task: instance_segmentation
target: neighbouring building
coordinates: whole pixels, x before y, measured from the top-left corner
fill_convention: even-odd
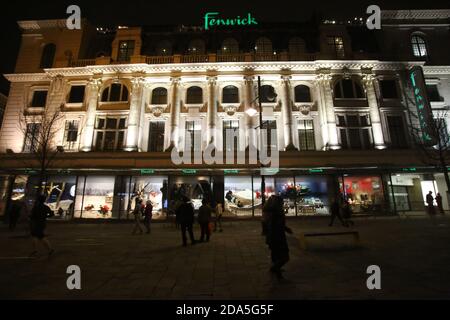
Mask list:
[[[424,210],[424,195],[429,191],[445,195],[447,189],[443,174],[423,162],[414,146],[410,128],[418,124],[411,116],[416,107],[412,102],[408,70],[415,66],[423,67],[429,97],[436,116],[444,114],[450,102],[450,10],[408,10],[404,11],[383,11],[382,30],[369,31],[361,20],[288,23],[254,26],[243,31],[225,27],[206,31],[199,27],[94,27],[85,21],[82,30],[67,30],[64,20],[19,21],[23,36],[15,73],[5,75],[11,86],[0,135],[0,215],[11,199],[33,199],[38,181],[33,139],[40,129],[39,116],[45,112],[60,112],[63,117],[52,145],[60,150],[47,173],[48,204],[57,212],[73,214],[74,218],[127,218],[137,195],[154,203],[155,216],[170,209],[181,194],[189,195],[197,208],[203,198],[224,203],[227,214],[243,216],[261,215],[261,166],[257,163],[209,164],[173,164],[170,151],[174,148],[182,152],[204,151],[211,141],[219,152],[231,148],[242,151],[258,141],[259,131],[258,113],[252,115],[249,111],[257,106],[260,98],[263,111],[263,128],[274,130],[276,137],[268,135],[263,141],[279,150],[279,171],[265,177],[265,195],[277,193],[284,196],[288,215],[320,215],[328,213],[331,198],[340,193],[348,197],[355,213],[373,213]],[[20,129],[18,123],[23,119],[34,119]],[[448,122],[449,117],[442,117],[436,121]],[[262,86],[257,90],[258,76]],[[444,208],[449,208],[444,195]]]

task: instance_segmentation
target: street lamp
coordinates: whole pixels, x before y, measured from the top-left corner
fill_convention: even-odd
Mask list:
[[[258,99],[259,115],[259,126],[254,128],[257,129],[258,127],[261,129],[263,125],[263,111],[261,98],[263,93],[261,91],[261,78],[262,77],[258,76],[258,84],[257,88],[258,94],[256,98],[251,102],[251,106]],[[266,204],[265,203],[265,177],[261,172],[261,197],[262,205]],[[274,102],[277,96],[275,92],[271,91],[272,92],[264,92],[265,98],[269,101]],[[251,117],[255,116],[258,111],[255,108],[251,107],[246,110],[247,115]],[[263,166],[261,162],[260,151],[257,147],[257,155],[260,161],[261,169]],[[260,146],[262,146],[262,132],[260,129]]]

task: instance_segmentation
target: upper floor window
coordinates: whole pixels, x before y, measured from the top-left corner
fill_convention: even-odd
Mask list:
[[[128,90],[126,86],[120,83],[113,83],[108,87],[103,90],[101,102],[127,102],[129,94],[128,95]]]
[[[276,99],[277,96],[274,88],[270,85],[262,85],[260,91],[260,99],[261,103],[274,103]]]
[[[444,118],[435,118],[434,121],[434,130],[433,130],[438,139],[437,147],[441,149],[445,147],[446,148],[448,147],[450,142],[446,119]]]
[[[30,107],[39,108],[45,108],[47,99],[48,91],[46,90],[35,90],[33,93],[32,99]]]
[[[310,89],[308,86],[304,85],[299,85],[294,88],[295,97],[295,102],[310,102],[312,101],[311,96]]]
[[[202,88],[201,88],[197,86],[193,86],[193,87],[188,88],[187,92],[187,96],[186,103],[189,104],[202,104],[203,102],[203,93]]]
[[[152,93],[151,104],[159,105],[166,104],[167,104],[167,89],[162,87],[157,88],[153,89]]]
[[[342,37],[340,36],[328,36],[327,39],[327,44],[329,48],[330,52],[334,54],[336,58],[344,58],[345,56],[344,42]]]
[[[438,88],[439,87],[435,84],[430,85],[428,84],[427,84],[426,87],[427,91],[427,95],[430,102],[441,102],[445,100],[440,96],[440,94]]]
[[[369,115],[365,114],[344,114],[337,116],[338,121],[337,125],[340,138],[341,145],[343,149],[368,149],[372,147],[371,125]]]
[[[267,151],[269,155],[271,154],[271,150],[277,150],[278,146],[277,137],[277,125],[276,120],[265,120],[267,121],[263,121],[263,123],[261,127],[265,132],[266,133],[262,135],[262,145],[269,151]]]
[[[185,126],[185,151],[190,151],[188,150],[196,151],[200,151],[201,149],[201,139],[202,133],[201,126],[200,122],[196,121],[186,121]]]
[[[303,39],[299,37],[294,37],[289,40],[289,53],[295,55],[305,53],[305,43]]]
[[[165,123],[162,121],[151,121],[149,124],[149,135],[148,148],[148,152],[163,152],[164,146],[164,129]]]
[[[223,92],[222,101],[224,103],[239,103],[239,91],[237,87],[233,86],[230,85],[223,88]]]
[[[40,68],[52,68],[56,51],[56,45],[52,43],[49,43],[44,46],[42,53],[40,64]]]
[[[224,54],[229,54],[238,53],[239,51],[239,46],[237,41],[233,38],[228,38],[224,40],[221,47],[221,53]]]
[[[71,86],[69,96],[68,103],[83,103],[85,94],[85,86],[83,85],[74,85],[76,86]]]
[[[413,54],[416,57],[426,57],[427,55],[427,46],[425,41],[423,37],[419,35],[415,34],[416,35],[412,35],[411,39],[411,43]]]
[[[26,129],[24,145],[23,152],[29,153],[34,152],[39,148],[40,138],[40,134],[41,124],[39,123],[28,123]]]
[[[387,116],[387,123],[390,137],[390,141],[391,147],[396,148],[406,148],[407,146],[407,141],[405,132],[405,128],[404,124],[403,117],[399,115],[393,115],[391,116]]]
[[[123,149],[126,129],[126,117],[99,117],[96,122],[95,133],[95,151],[110,151],[121,150]]]
[[[188,48],[188,53],[191,54],[195,55],[198,54],[204,54],[205,52],[205,42],[201,39],[195,39],[190,42]]]
[[[364,98],[364,95],[363,90],[360,84],[356,81],[352,79],[341,79],[335,84],[334,91],[335,98],[354,99]]]
[[[380,88],[381,94],[383,99],[397,99],[398,97],[397,84],[395,80],[380,80],[379,85],[380,83]]]
[[[131,56],[134,54],[135,42],[134,40],[128,40],[124,41],[120,41],[119,44],[119,48],[117,61],[123,62],[127,62],[130,61]]]
[[[315,149],[315,142],[314,127],[313,120],[299,120],[298,123],[298,130],[299,146],[299,150],[302,151],[314,151]]]
[[[79,121],[77,120],[67,120],[65,124],[65,128],[64,139],[65,147],[69,150],[73,150],[76,148],[76,144],[78,140],[78,135]]]
[[[164,40],[164,41],[159,42],[156,48],[156,54],[162,56],[172,55],[172,46],[170,42],[168,40]]]
[[[223,123],[223,150],[226,151],[234,151],[239,150],[239,121],[237,120],[224,120]]]
[[[260,37],[262,38],[258,38],[255,43],[255,48],[254,48],[256,53],[265,54],[273,54],[272,43],[268,38],[264,37]]]

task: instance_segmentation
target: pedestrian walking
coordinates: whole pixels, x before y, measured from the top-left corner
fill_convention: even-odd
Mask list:
[[[132,234],[134,235],[139,230],[140,235],[141,233],[142,235],[143,231],[141,223],[141,217],[143,216],[143,212],[142,199],[138,198],[137,198],[135,203],[135,207],[133,211],[134,219],[135,222]]]
[[[269,197],[271,198],[267,199],[267,200],[262,208],[261,224],[262,230],[261,235],[263,236],[267,236],[267,227],[268,221],[270,217],[271,213],[271,211],[274,205],[273,200],[274,202],[274,198]]]
[[[283,198],[277,195],[272,195],[267,203],[271,205],[266,207],[266,212],[268,212],[266,223],[266,241],[271,251],[271,256],[272,264],[270,271],[277,275],[278,279],[282,279],[282,268],[289,260],[289,249],[286,237],[286,232],[291,234],[292,230],[286,226],[285,219],[285,214],[283,208]]]
[[[352,214],[352,210],[349,201],[345,200],[342,207],[343,217],[345,224],[347,227],[351,225],[352,227],[354,224],[354,223],[351,219]]]
[[[431,191],[430,190],[426,197],[426,199],[428,214],[432,217],[434,217],[435,213],[434,202],[433,204],[434,199],[432,195],[434,193]]]
[[[149,199],[146,203],[146,205],[144,211],[144,226],[145,226],[147,231],[146,232],[148,235],[151,231],[151,226],[153,207],[152,203]]]
[[[14,231],[16,227],[18,221],[20,217],[22,209],[22,204],[18,201],[20,200],[14,200],[13,202],[12,200],[9,210],[9,229],[10,231]]]
[[[439,194],[441,193],[437,193],[436,197],[435,198],[437,205],[438,208],[441,215],[445,215],[444,208],[443,210],[442,196]]]
[[[348,225],[343,219],[341,215],[341,207],[338,199],[337,198],[333,198],[331,204],[330,211],[331,215],[331,219],[329,225],[331,227],[333,225],[335,218],[339,218],[338,219],[342,224],[344,226],[348,226]]]
[[[187,246],[187,241],[186,232],[188,232],[192,245],[194,245],[195,241],[193,233],[194,211],[193,205],[188,197],[184,196],[181,203],[176,210],[176,214],[179,218],[178,219],[180,224],[182,237],[183,246]]]
[[[36,200],[31,212],[30,219],[30,229],[33,242],[34,251],[30,255],[30,257],[37,256],[39,248],[39,243],[41,243],[47,250],[49,258],[54,252],[54,250],[51,245],[49,241],[47,236],[45,235],[46,223],[47,218],[54,216],[53,211],[45,204],[46,196],[44,195],[39,195]]]
[[[200,227],[201,231],[200,242],[204,241],[206,235],[206,241],[208,242],[210,238],[210,234],[209,225],[211,218],[211,214],[212,210],[205,198],[202,201],[202,205],[199,209],[198,220]]]
[[[219,227],[219,232],[221,232],[223,231],[222,226],[222,220],[223,210],[224,212],[223,204],[220,202],[218,202],[215,208],[215,216],[214,231],[215,233],[217,231],[217,227]]]

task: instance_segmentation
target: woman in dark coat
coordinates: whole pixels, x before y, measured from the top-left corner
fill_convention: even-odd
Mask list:
[[[285,232],[292,233],[292,230],[285,225],[285,216],[283,208],[283,199],[279,196],[274,195],[269,198],[264,211],[268,213],[266,217],[266,226],[267,228],[266,241],[271,251],[272,266],[269,270],[276,274],[278,278],[282,278],[281,269],[289,260],[289,250]]]
[[[34,250],[29,256],[36,256],[38,252],[38,246],[41,242],[47,250],[49,257],[54,251],[46,235],[44,234],[46,226],[46,218],[54,216],[53,211],[45,204],[46,196],[40,195],[37,199],[32,209],[30,217],[30,223],[31,235],[33,240]]]

